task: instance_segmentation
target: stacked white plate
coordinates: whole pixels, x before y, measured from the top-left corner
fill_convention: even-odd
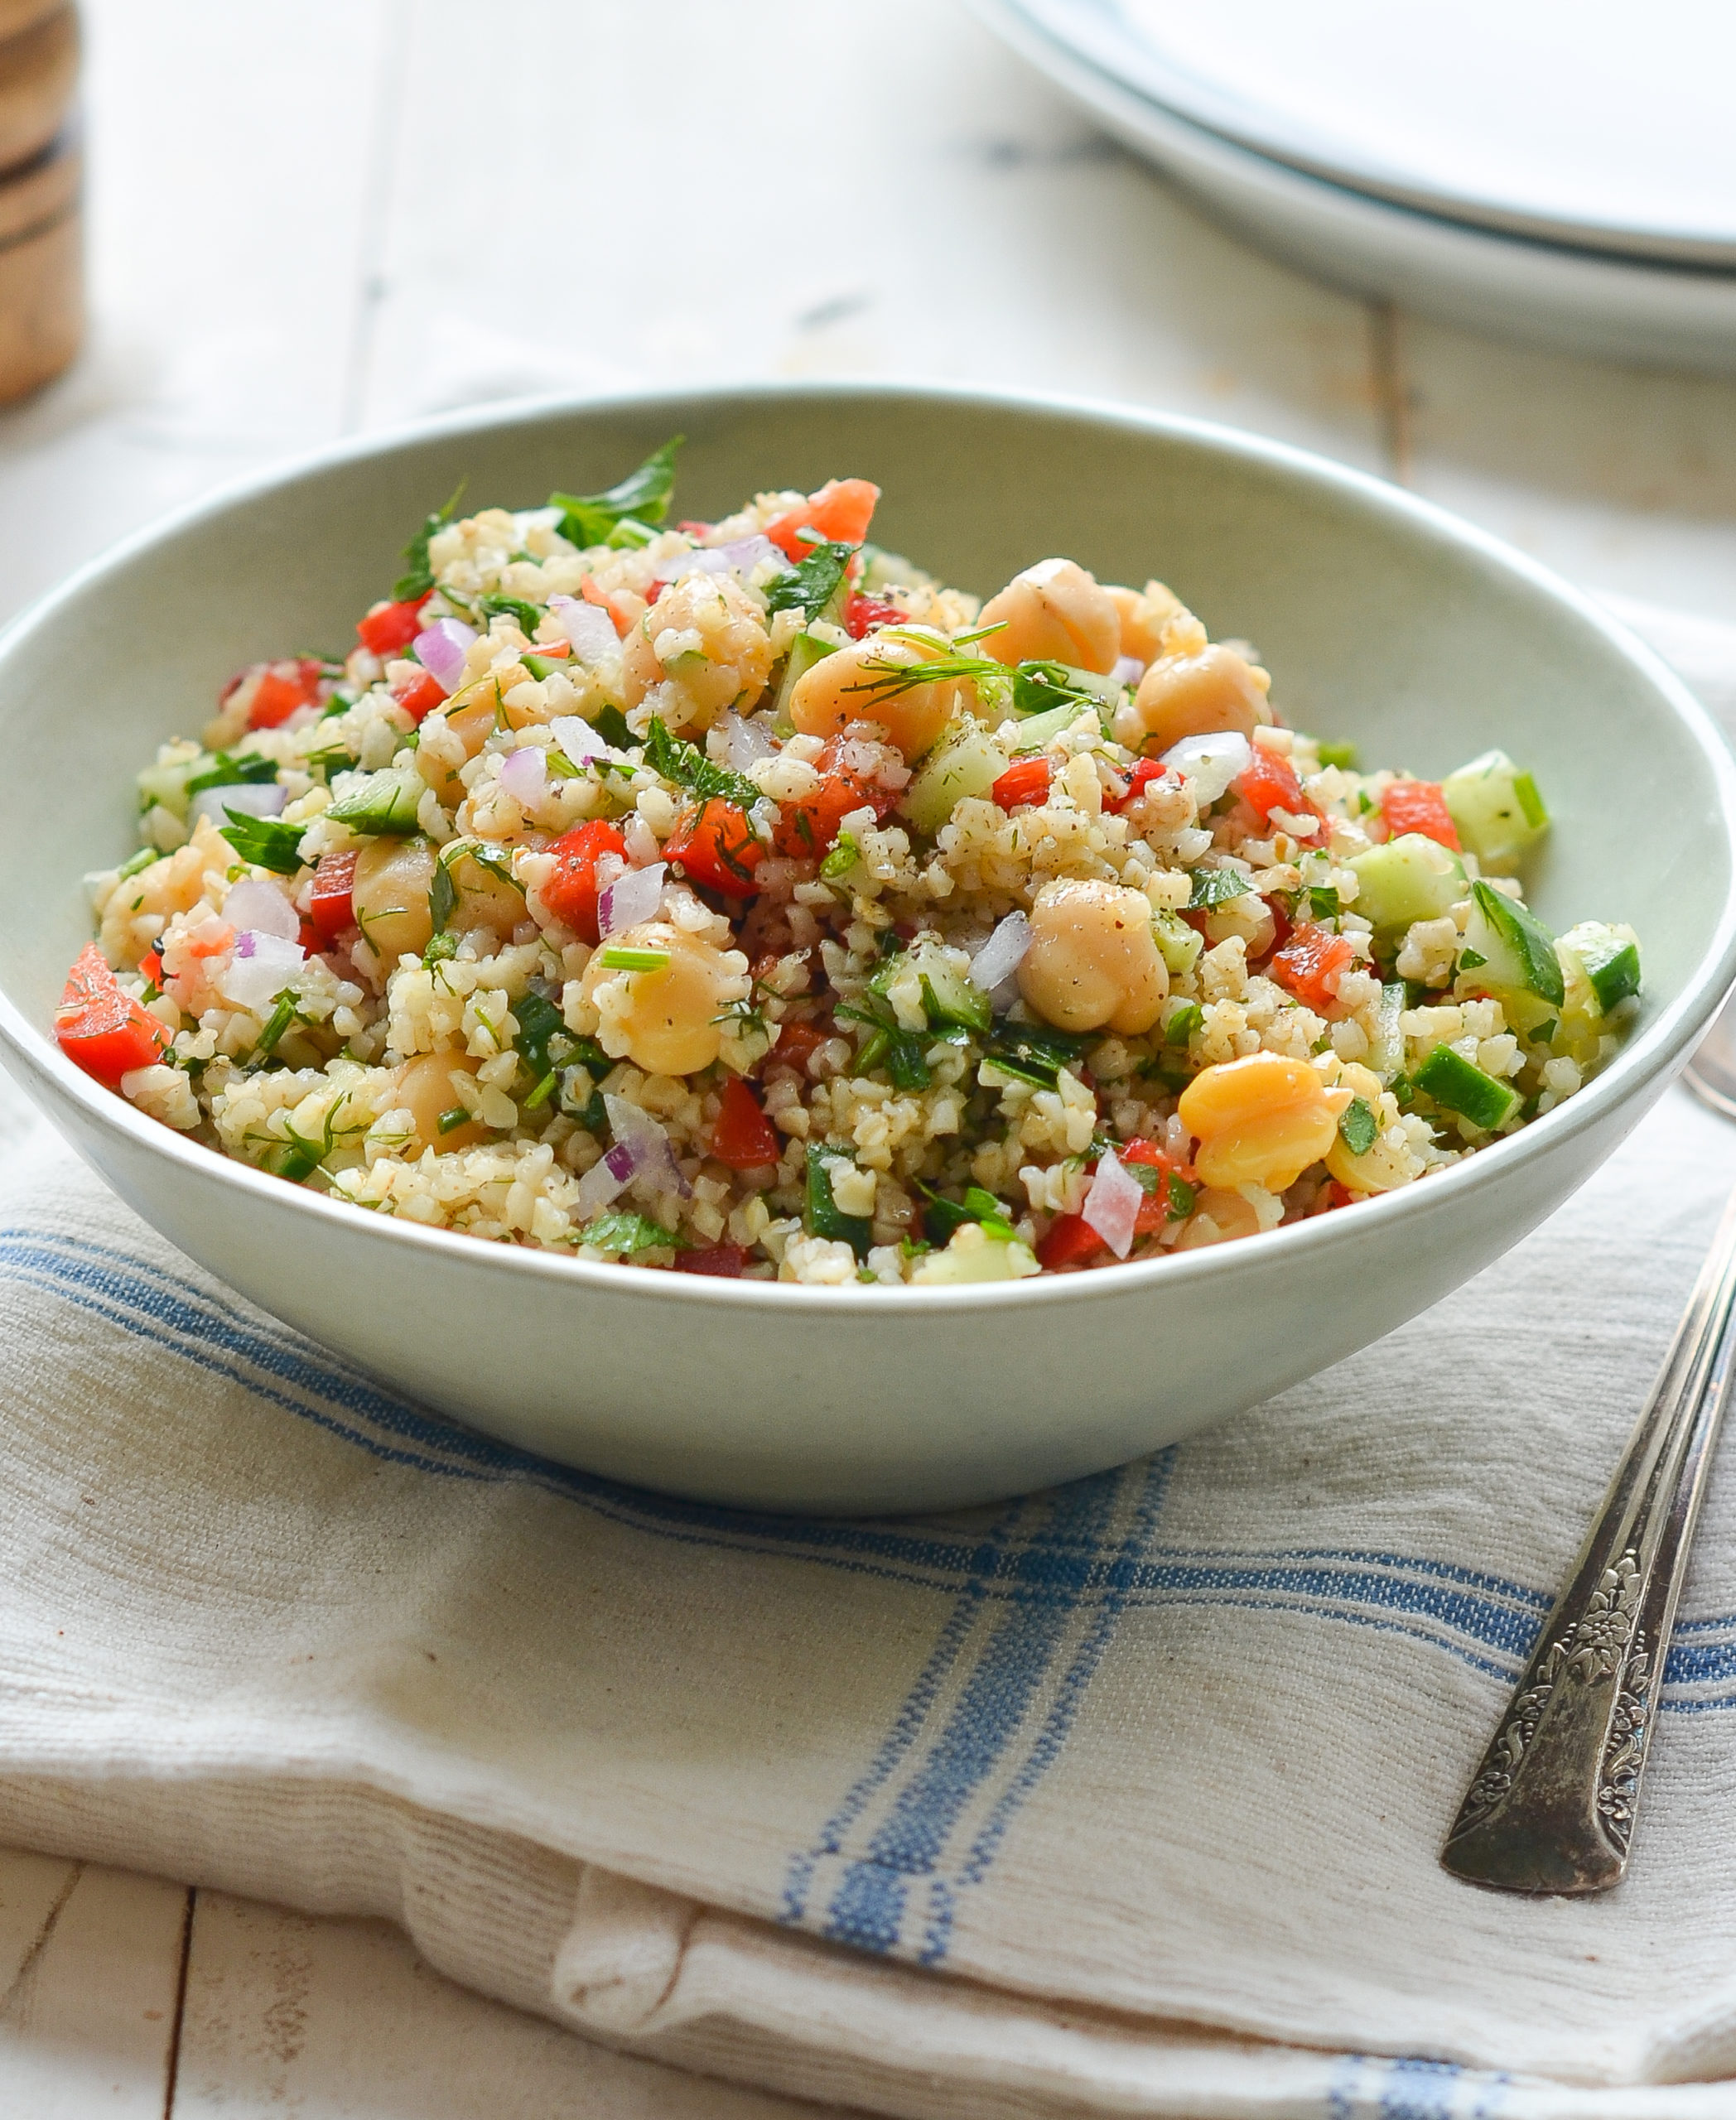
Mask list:
[[[1531,341],[1621,359],[1736,372],[1736,7],[1724,0],[972,0],[979,13],[1005,40],[1121,137],[1267,249],[1357,292]]]

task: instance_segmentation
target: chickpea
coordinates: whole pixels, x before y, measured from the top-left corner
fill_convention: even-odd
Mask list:
[[[1156,1023],[1169,990],[1168,971],[1154,937],[1151,905],[1142,893],[1096,879],[1050,883],[1039,894],[1030,918],[1034,939],[1017,972],[1020,994],[1030,1007],[1047,1022],[1071,1033],[1107,1028],[1123,1035],[1139,1035]]]
[[[444,706],[424,718],[416,762],[422,776],[446,808],[456,808],[465,793],[459,775],[461,764],[476,757],[490,735],[501,727],[523,728],[535,720],[535,715],[507,703],[506,694],[530,677],[522,665],[516,663],[477,680],[453,694]]]
[[[798,679],[791,696],[790,716],[797,732],[805,735],[832,736],[854,723],[870,723],[885,729],[888,740],[910,762],[929,751],[960,709],[967,687],[954,678],[900,685],[890,676],[951,653],[946,637],[909,629],[890,638],[872,636],[824,657]]]
[[[678,706],[663,718],[678,726],[706,728],[727,707],[748,714],[765,688],[773,662],[770,638],[759,607],[732,576],[695,573],[669,585],[623,642],[623,691],[629,708],[639,705],[651,687],[667,680],[675,689]]]
[[[357,925],[386,972],[393,970],[403,955],[420,955],[434,932],[430,899],[436,870],[436,857],[431,847],[422,840],[381,836],[372,840],[359,852],[352,889],[352,904]]]
[[[1044,560],[1021,572],[982,608],[979,624],[1000,627],[985,640],[986,650],[1004,662],[1047,658],[1103,674],[1111,670],[1121,653],[1121,618],[1110,593],[1076,562],[1059,557]]]
[[[1164,584],[1149,581],[1143,593],[1122,585],[1107,585],[1106,591],[1116,608],[1120,624],[1120,653],[1148,665],[1160,655],[1165,633],[1172,619],[1182,614],[1183,606]]]
[[[599,1040],[610,1057],[628,1058],[648,1073],[676,1076],[694,1073],[715,1062],[721,1048],[724,1010],[750,991],[745,959],[663,921],[649,921],[616,934],[591,956],[582,978],[582,996],[599,1012]],[[607,951],[617,947],[661,952],[668,961],[657,970],[635,971],[611,969],[603,962]]]
[[[1326,1157],[1338,1139],[1337,1118],[1352,1099],[1350,1089],[1328,1090],[1319,1072],[1303,1061],[1261,1052],[1204,1068],[1183,1091],[1177,1107],[1181,1120],[1199,1143],[1194,1161],[1205,1186],[1231,1192],[1243,1183],[1256,1183],[1277,1194],[1287,1189],[1309,1165]]]
[[[1174,1250],[1189,1250],[1258,1234],[1260,1219],[1252,1204],[1238,1193],[1206,1187],[1198,1193],[1194,1212],[1175,1241]]]
[[[1271,718],[1266,701],[1270,682],[1266,672],[1250,664],[1232,650],[1218,643],[1194,654],[1162,658],[1146,670],[1132,704],[1131,719],[1138,725],[1134,735],[1160,754],[1185,737],[1235,731],[1248,736]]]
[[[458,1108],[461,1101],[452,1081],[456,1073],[475,1078],[480,1062],[460,1053],[421,1055],[405,1062],[396,1072],[393,1102],[409,1111],[414,1123],[414,1136],[406,1152],[416,1155],[432,1146],[441,1153],[470,1147],[489,1139],[489,1130],[475,1120],[466,1120],[442,1133],[438,1124],[442,1116]]]
[[[447,925],[457,932],[484,928],[499,939],[509,938],[514,928],[527,918],[524,891],[505,874],[506,855],[491,849],[491,859],[485,862],[468,847],[461,851],[446,850],[446,865],[455,891],[455,902]]]

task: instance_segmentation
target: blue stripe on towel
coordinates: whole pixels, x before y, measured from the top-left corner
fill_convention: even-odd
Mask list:
[[[37,1229],[0,1229],[0,1277],[44,1287],[135,1337],[162,1347],[383,1460],[446,1478],[528,1482],[580,1503],[600,1515],[672,1541],[775,1554],[993,1605],[1087,1604],[1112,1598],[1123,1607],[1220,1606],[1289,1612],[1406,1634],[1497,1678],[1516,1676],[1549,1598],[1540,1590],[1428,1558],[1320,1547],[1251,1552],[1154,1547],[1136,1567],[1068,1546],[1063,1528],[1034,1538],[1011,1519],[991,1535],[920,1524],[802,1521],[644,1494],[514,1450],[412,1406],[289,1329],[129,1252]],[[1736,1707],[1736,1615],[1682,1621],[1664,1669],[1666,1688],[1721,1688],[1661,1703],[1668,1711],[1704,1713]]]

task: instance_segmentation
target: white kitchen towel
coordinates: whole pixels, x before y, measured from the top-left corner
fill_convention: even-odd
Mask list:
[[[1582,1193],[1496,1267],[1391,1337],[1248,1415],[1147,1462],[1003,1507],[920,1520],[846,1524],[758,1518],[634,1492],[513,1453],[403,1402],[237,1298],[155,1237],[12,1101],[0,1112],[0,1841],[142,1867],[316,1910],[388,1915],[453,1976],[600,2040],[807,2098],[906,2116],[1248,2115],[1264,2120],[1660,2120],[1736,2112],[1736,1470],[1719,1467],[1662,1691],[1661,1724],[1628,1882],[1599,1901],[1526,1902],[1468,1889],[1439,1869],[1439,1840],[1649,1385],[1736,1171],[1736,1131],[1674,1091]]]

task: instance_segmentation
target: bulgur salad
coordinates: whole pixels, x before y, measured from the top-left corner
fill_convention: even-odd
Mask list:
[[[55,1028],[66,1053],[140,1111],[229,1156],[377,1213],[591,1260],[803,1283],[963,1283],[1083,1270],[1242,1238],[1416,1183],[1546,1113],[1608,1060],[1638,1001],[1639,948],[1631,928],[1594,920],[1550,935],[1512,874],[1549,826],[1531,776],[1497,750],[1430,783],[1285,725],[1252,648],[1218,642],[1164,585],[1103,585],[1069,558],[1041,558],[982,604],[868,540],[879,489],[860,477],[755,497],[724,521],[669,523],[674,442],[605,494],[427,518],[391,596],[369,607],[344,660],[305,653],[251,666],[229,682],[202,740],[167,742],[140,776],[141,850],[90,880],[100,930],[73,967]]]

